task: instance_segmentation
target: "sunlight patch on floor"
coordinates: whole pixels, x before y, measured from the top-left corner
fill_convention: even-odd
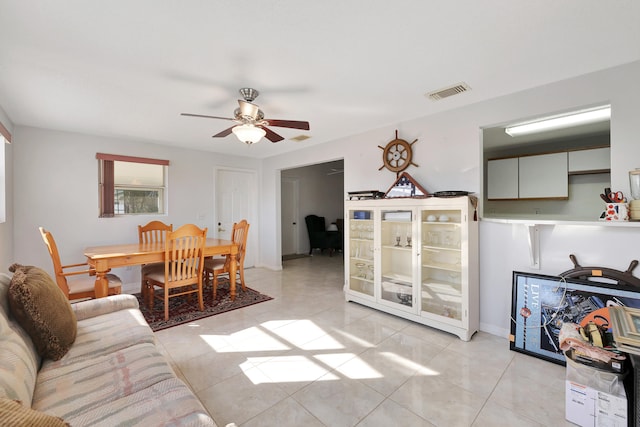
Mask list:
[[[299,355],[294,356],[286,356],[267,358],[249,358],[248,361],[255,365],[259,365],[259,370],[267,376],[273,383],[282,383],[309,382],[314,381],[328,374],[330,371],[306,357]],[[327,379],[339,379],[330,374]],[[250,375],[251,371],[245,371],[248,377],[253,380]]]
[[[224,347],[230,347],[225,335],[200,335],[200,338],[204,340],[214,351],[219,352],[223,352]]]
[[[353,342],[353,343],[363,347],[370,348],[375,347],[375,344],[372,343],[368,341],[362,339],[354,335],[339,330],[335,330],[335,332],[339,334]]]
[[[334,369],[343,364],[356,357],[356,355],[352,353],[334,353],[332,354],[319,354],[312,356],[316,359],[320,361],[324,364]]]
[[[369,379],[384,378],[383,374],[352,352],[334,352],[345,349],[345,345],[307,318],[299,320],[275,320],[225,335],[201,335],[202,339],[215,351],[220,353],[241,352],[283,352],[297,349],[307,354],[272,356],[248,357],[246,361],[239,365],[245,375],[253,384],[272,383],[291,383],[340,380],[339,373],[343,378],[356,379]],[[438,373],[392,352],[380,353],[393,364],[413,372],[420,370],[423,375],[438,375]],[[373,343],[346,332],[333,329],[332,334],[338,334],[346,341],[363,348],[375,347]],[[332,353],[323,353],[323,351],[332,351]],[[295,345],[296,341],[304,344]]]
[[[359,358],[356,358],[347,364],[343,366],[339,366],[336,370],[341,373],[348,378],[353,379],[367,379],[382,378],[383,375],[366,362]]]
[[[285,320],[273,320],[261,323],[261,327],[262,326],[269,330],[274,330],[281,327],[291,323],[294,322],[298,321],[300,319],[289,319]]]
[[[298,346],[304,343],[327,334],[326,331],[316,325],[313,321],[305,319],[289,323],[283,326],[273,329],[268,325],[262,324],[274,334],[287,341],[293,345]]]
[[[301,349],[309,351],[318,350],[338,350],[346,348],[342,344],[330,335],[325,335],[321,337],[309,342],[297,346]]]
[[[245,352],[283,351],[290,350],[292,347],[283,342],[277,338],[272,336],[267,332],[261,332],[260,334],[252,336],[250,339],[237,342],[232,342],[231,345],[234,351]],[[227,351],[230,349],[223,349],[223,351]]]
[[[406,368],[410,372],[414,372],[418,371],[420,375],[433,376],[440,375],[440,373],[432,370],[423,365],[416,363],[411,360],[392,352],[381,352],[380,355],[386,358],[393,363]]]
[[[247,378],[255,385],[272,383],[274,382],[264,373],[258,369],[248,361],[240,365],[240,367],[244,373]]]
[[[257,327],[252,327],[227,335],[199,335],[214,351],[221,353],[236,352],[282,351],[291,349],[280,340],[272,336],[269,332]]]

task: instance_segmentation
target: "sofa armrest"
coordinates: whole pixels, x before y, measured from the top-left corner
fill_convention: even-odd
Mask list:
[[[137,299],[135,296],[127,294],[119,294],[97,299],[93,299],[71,304],[78,321],[121,310],[134,308],[135,309],[139,308],[139,304]]]

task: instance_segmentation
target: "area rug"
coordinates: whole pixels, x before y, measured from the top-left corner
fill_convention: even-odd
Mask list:
[[[235,300],[231,300],[229,294],[229,284],[227,278],[221,278],[218,285],[216,299],[213,300],[211,282],[203,286],[204,311],[199,311],[197,297],[194,293],[190,299],[186,296],[182,296],[169,299],[169,320],[164,321],[164,302],[156,298],[152,311],[143,301],[140,293],[133,294],[139,300],[140,309],[151,328],[154,332],[219,314],[271,300],[273,298],[248,287],[244,291],[238,283]],[[162,292],[158,288],[155,292]]]

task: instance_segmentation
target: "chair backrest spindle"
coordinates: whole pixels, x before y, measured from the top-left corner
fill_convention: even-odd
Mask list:
[[[248,231],[250,226],[247,221],[243,219],[239,222],[234,224],[232,235],[232,239],[234,243],[238,244],[238,248],[237,261],[239,262],[243,260],[246,252],[246,247],[248,235]]]
[[[163,243],[166,239],[167,234],[173,230],[173,224],[165,224],[160,221],[152,221],[147,224],[143,226],[138,226],[139,239],[139,243],[146,244]]]
[[[183,281],[202,276],[204,264],[204,251],[207,229],[199,229],[196,225],[189,224],[181,227],[177,230],[168,233],[165,243],[165,258],[168,262],[165,263],[166,275],[169,282]]]

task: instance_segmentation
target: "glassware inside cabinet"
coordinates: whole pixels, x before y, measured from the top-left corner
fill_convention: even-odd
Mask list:
[[[370,296],[374,296],[374,232],[373,211],[349,211],[349,289],[366,294]]]
[[[412,226],[412,211],[382,211],[381,234],[382,251],[381,256],[381,296],[383,300],[411,307],[413,306],[412,243],[413,245]]]
[[[452,319],[461,320],[462,306],[462,285],[461,212],[456,210],[426,210],[421,212],[422,218],[422,246],[421,254],[422,274],[421,303],[422,311]]]

